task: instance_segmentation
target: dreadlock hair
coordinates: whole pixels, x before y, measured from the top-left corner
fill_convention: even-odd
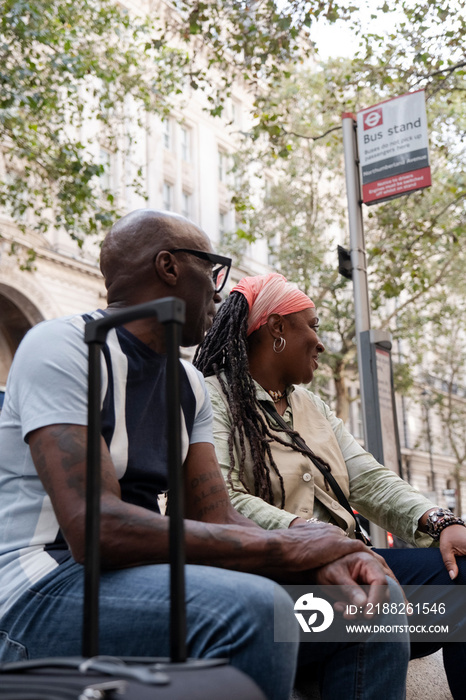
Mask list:
[[[283,478],[272,456],[270,444],[273,440],[305,455],[306,453],[293,442],[283,440],[274,432],[264,413],[259,409],[254,382],[249,370],[247,332],[249,309],[247,299],[239,292],[232,292],[224,302],[203,342],[196,350],[193,363],[206,377],[215,375],[227,400],[232,416],[232,425],[228,441],[230,464],[227,480],[232,490],[236,490],[232,482],[232,474],[235,463],[234,456],[234,437],[238,435],[240,447],[239,480],[246,490],[251,493],[246,483],[245,474],[246,446],[249,442],[253,467],[254,495],[258,496],[270,504],[274,502],[270,472],[271,468],[278,477],[281,489],[281,501],[280,508],[284,509],[285,499],[285,491]],[[326,470],[330,471],[330,466],[314,454],[313,456]],[[299,433],[289,428],[286,432],[291,438]],[[222,371],[226,378],[226,383],[221,375]]]

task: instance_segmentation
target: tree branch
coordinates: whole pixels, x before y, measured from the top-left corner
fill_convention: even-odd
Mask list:
[[[454,71],[465,66],[466,66],[466,60],[465,60],[447,68],[437,70],[429,74],[421,76],[418,80],[413,83],[412,87],[416,85],[424,80],[427,80],[435,76],[443,73],[447,73],[451,75]]]
[[[455,205],[459,202],[466,197],[466,191],[464,191],[459,194],[456,198],[447,204],[445,206],[432,220],[432,224],[431,228],[433,228],[437,222],[449,208]]]
[[[390,314],[381,325],[381,329],[385,329],[388,325],[392,318],[396,317],[404,308],[409,305],[416,301],[420,298],[429,290],[437,284],[438,284],[444,275],[448,268],[456,257],[456,251],[445,263],[441,269],[437,276],[431,285],[427,288],[420,290],[419,292],[408,299]]]
[[[293,131],[289,131],[283,128],[283,132],[288,135],[292,135],[298,138],[309,140],[316,141],[323,138],[332,132],[342,129],[342,125],[336,126],[329,129],[324,133],[320,135],[316,136],[310,136],[298,133]]]

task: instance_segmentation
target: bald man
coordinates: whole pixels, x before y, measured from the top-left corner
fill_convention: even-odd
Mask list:
[[[117,222],[102,244],[101,266],[108,292],[107,309],[41,323],[29,332],[15,355],[0,424],[0,661],[80,654],[84,549],[87,412],[87,348],[83,340],[84,322],[125,307],[168,296],[184,299],[187,319],[183,331],[183,345],[198,344],[211,324],[232,261],[214,254],[208,237],[187,219],[171,214],[140,209]],[[273,643],[274,601],[286,625],[295,624],[291,599],[271,579],[280,580],[286,570],[290,581],[309,582],[311,570],[318,570],[318,580],[328,583],[386,583],[385,572],[362,543],[347,539],[338,527],[309,523],[283,531],[264,531],[237,513],[230,503],[214,451],[210,404],[202,376],[188,363],[182,362],[183,461],[186,490],[187,610],[188,652],[191,657],[225,657],[256,680],[269,699],[286,700],[292,687],[297,651],[297,629],[294,642]],[[155,318],[138,320],[110,332],[103,352],[106,370],[102,381],[102,457],[100,641],[101,654],[132,656],[168,656],[169,618],[168,519],[159,512],[158,495],[167,489],[164,395],[166,362],[163,330]],[[394,649],[387,656],[396,663],[399,682],[392,680],[393,698],[401,698],[408,653],[406,644],[374,645]],[[351,586],[350,601],[363,606],[369,599],[359,586]],[[365,670],[346,659],[358,678]],[[375,585],[368,594],[373,603],[379,594]]]

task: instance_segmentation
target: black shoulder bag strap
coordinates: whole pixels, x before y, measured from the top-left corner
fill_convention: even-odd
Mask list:
[[[351,506],[341,488],[329,469],[320,464],[315,458],[312,452],[302,437],[297,434],[290,436],[295,443],[308,457],[322,474],[332,489],[339,502],[351,515],[355,521],[355,537],[365,543],[370,545],[371,543],[361,530],[359,523],[353,512]],[[259,402],[262,407],[275,421],[284,431],[289,433],[290,428],[283,418],[267,400],[260,400]]]

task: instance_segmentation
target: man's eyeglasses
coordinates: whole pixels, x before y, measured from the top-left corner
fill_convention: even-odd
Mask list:
[[[215,291],[215,293],[219,293],[225,286],[230,271],[232,260],[228,257],[223,256],[212,253],[190,249],[182,248],[168,250],[171,253],[176,253],[180,252],[189,254],[203,260],[211,262],[214,266],[212,271],[212,275]]]

